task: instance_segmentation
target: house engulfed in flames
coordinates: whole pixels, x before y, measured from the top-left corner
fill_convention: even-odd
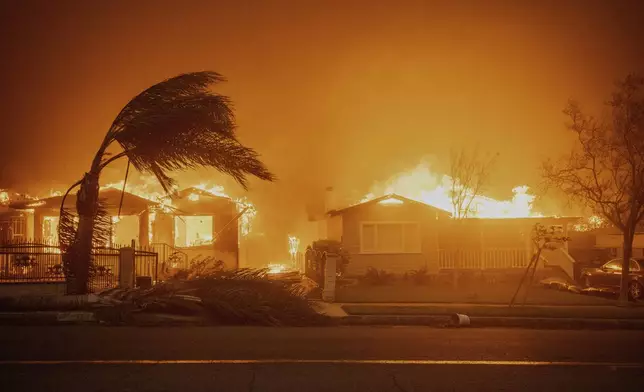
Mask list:
[[[580,219],[576,217],[548,217],[532,211],[533,196],[529,194],[526,186],[515,187],[513,199],[499,200],[477,195],[472,196],[472,209],[465,219],[453,219],[454,214],[450,196],[451,177],[434,175],[427,165],[422,164],[412,170],[394,177],[385,183],[375,185],[370,193],[358,202],[348,206],[337,206],[332,188],[327,189],[324,216],[317,215],[318,237],[340,241],[352,257],[346,273],[354,276],[364,274],[369,267],[401,274],[414,270],[427,269],[430,273],[457,268],[472,270],[526,268],[533,253],[532,233],[536,223],[550,227],[567,236],[571,226]],[[568,253],[567,243],[557,250],[545,251],[542,255],[549,265],[558,267],[573,278],[576,262]]]
[[[111,235],[105,246],[128,245],[133,241],[139,246],[155,249],[159,254],[161,262],[177,251],[182,255],[184,261],[191,260],[197,256],[213,256],[223,261],[228,268],[237,268],[239,264],[239,251],[240,219],[248,210],[248,205],[240,210],[240,204],[225,195],[212,193],[204,189],[190,188],[177,192],[171,201],[159,199],[155,200],[107,186],[101,189],[99,196],[103,201],[112,220]],[[12,211],[12,228],[9,240],[18,241],[25,239],[32,239],[38,242],[51,243],[58,243],[58,223],[62,196],[59,195],[35,200],[26,200],[11,202],[8,206]],[[65,199],[65,208],[75,209],[76,197],[73,193]]]

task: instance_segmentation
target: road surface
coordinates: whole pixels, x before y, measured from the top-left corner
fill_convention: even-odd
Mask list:
[[[151,328],[108,327],[0,327],[0,378],[3,391],[64,391],[68,392],[109,391],[302,391],[395,391],[644,391],[644,334],[640,331],[583,331],[496,329],[441,329],[417,327],[270,328],[237,327]]]

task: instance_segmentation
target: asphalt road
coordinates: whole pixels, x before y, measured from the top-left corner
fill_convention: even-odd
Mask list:
[[[0,327],[0,390],[7,391],[191,391],[427,391],[644,391],[644,334],[640,331],[582,331],[495,329],[441,329],[417,327],[271,328],[223,328],[201,327],[190,328],[68,327]]]

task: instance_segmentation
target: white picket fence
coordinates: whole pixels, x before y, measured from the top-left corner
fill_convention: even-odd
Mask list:
[[[474,250],[460,250],[460,262],[459,269],[481,270],[486,269],[497,269],[526,268],[529,262],[529,256],[524,248],[519,249],[496,249]],[[439,269],[455,269],[457,253],[452,250],[439,250]]]

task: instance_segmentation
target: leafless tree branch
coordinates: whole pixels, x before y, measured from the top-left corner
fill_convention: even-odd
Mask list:
[[[584,114],[576,102],[570,101],[563,113],[570,119],[566,127],[576,135],[576,146],[567,157],[556,162],[546,161],[543,165],[543,176],[548,187],[557,187],[570,197],[602,216],[622,232],[624,237],[624,262],[622,270],[622,290],[619,298],[625,302],[627,294],[629,260],[632,254],[632,242],[637,225],[644,219],[644,78],[630,74],[624,80],[617,83],[616,90],[611,99],[607,104],[611,112],[610,121],[599,121],[592,117]]]

